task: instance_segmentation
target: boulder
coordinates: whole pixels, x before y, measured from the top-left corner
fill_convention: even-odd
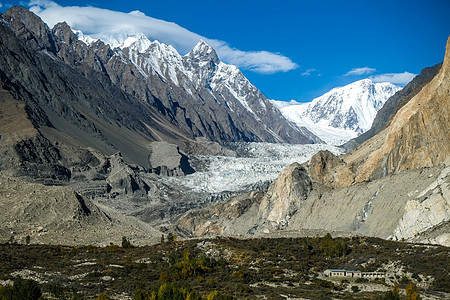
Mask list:
[[[196,171],[190,166],[189,159],[183,152],[181,152],[178,146],[167,142],[159,141],[161,142],[153,142],[150,144],[149,163],[151,171],[159,175],[172,176],[177,176],[191,174]]]

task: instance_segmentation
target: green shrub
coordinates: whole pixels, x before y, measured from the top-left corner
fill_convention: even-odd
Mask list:
[[[4,287],[0,289],[0,299],[11,300],[36,300],[40,298],[42,294],[41,290],[37,282],[33,280],[22,279],[20,278],[15,278],[14,281],[13,286],[9,287]]]
[[[48,290],[52,296],[53,295],[55,298],[60,299],[65,299],[64,296],[64,290],[61,284],[57,283],[50,283],[48,286]]]
[[[124,235],[122,238],[122,248],[134,248],[135,246],[131,244],[131,242],[127,240],[127,239]]]
[[[212,292],[207,296],[207,300],[232,300],[234,299],[233,296],[228,295],[224,295],[223,293],[216,290]]]

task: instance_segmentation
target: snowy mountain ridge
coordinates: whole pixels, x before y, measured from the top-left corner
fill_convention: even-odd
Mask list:
[[[304,126],[329,144],[341,144],[361,134],[369,129],[378,111],[391,96],[402,88],[387,82],[375,83],[369,79],[363,79],[344,86],[335,88],[321,96],[308,103],[272,101],[281,111],[285,117],[300,126]]]
[[[201,86],[207,87],[212,93],[230,94],[259,121],[258,112],[266,111],[268,106],[272,106],[271,102],[262,100],[251,103],[247,98],[251,96],[261,97],[259,90],[251,84],[236,66],[226,64],[220,61],[214,49],[201,39],[190,52],[183,56],[171,45],[167,45],[156,40],[150,41],[144,33],[138,33],[133,35],[123,35],[105,36],[103,42],[110,45],[118,56],[123,56],[122,52],[126,52],[131,61],[140,71],[144,76],[148,76],[150,72],[156,73],[164,80],[169,80],[186,90],[191,95],[199,90]],[[96,41],[78,30],[73,30],[80,40],[89,45]],[[238,105],[232,101],[225,101],[227,106],[232,111],[239,110]],[[277,134],[273,133],[275,139],[280,140]],[[182,79],[184,76],[188,78],[188,82]],[[214,96],[216,101],[221,102]],[[180,85],[180,81],[185,83]]]

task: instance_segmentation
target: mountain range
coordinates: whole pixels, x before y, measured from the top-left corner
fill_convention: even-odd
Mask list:
[[[273,181],[248,183],[244,190],[223,190],[215,194],[186,190],[179,179],[221,164],[233,156],[236,170],[246,168],[246,172],[265,169],[264,160],[250,166],[241,162],[247,157],[258,154],[258,146],[246,142],[295,143],[318,143],[323,141],[304,126],[290,121],[244,77],[238,68],[222,63],[213,49],[202,40],[187,54],[182,56],[170,46],[149,40],[141,33],[115,40],[114,47],[102,41],[95,41],[72,29],[65,23],[56,24],[52,30],[36,15],[22,7],[13,7],[0,17],[0,219],[2,237],[34,232],[33,238],[46,243],[101,243],[118,242],[125,232],[143,243],[160,236],[161,231],[172,231],[183,237],[211,235],[240,235],[249,237],[304,232],[337,232],[449,245],[449,183],[450,174],[449,107],[450,41],[443,63],[425,70],[400,92],[396,86],[375,83],[365,80],[331,91],[299,109],[295,114],[313,123],[356,134],[368,130],[366,134],[347,143],[348,153],[338,156],[329,151],[320,151],[305,162],[291,164]],[[289,105],[281,109],[289,112],[296,105]],[[283,152],[295,149],[284,143]],[[265,150],[272,156],[272,147]],[[229,170],[216,178],[230,174]]]
[[[59,58],[74,67],[86,64],[95,70],[102,73],[123,90],[154,106],[172,123],[193,137],[203,137],[216,142],[259,141],[297,143],[312,143],[320,140],[304,128],[299,128],[284,119],[280,113],[247,79],[236,67],[221,62],[213,48],[201,40],[186,56],[181,56],[172,46],[149,40],[145,35],[141,34],[114,39],[114,48],[100,40],[94,41],[80,32],[76,32],[83,40],[78,39],[74,32],[64,22],[53,27],[53,32],[62,44],[63,50],[58,53]],[[93,54],[95,62],[90,59]]]
[[[353,138],[354,138],[369,130],[378,110],[382,108],[385,102],[392,96],[402,88],[389,83],[375,83],[368,79],[363,79],[342,87],[335,88],[321,96],[308,103],[299,103],[295,101],[287,102],[289,103],[271,100],[281,111],[285,117],[300,126],[306,127],[323,140],[328,143],[338,145],[342,144]]]
[[[209,142],[263,142],[313,143],[321,140],[304,128],[300,128],[286,120],[282,115],[242,74],[236,67],[222,63],[212,48],[202,41],[186,56],[179,55],[173,47],[149,40],[143,35],[128,37],[115,49],[101,41],[80,40],[66,23],[56,24],[52,30],[37,16],[23,7],[13,7],[2,16],[3,46],[2,80],[4,88],[26,103],[26,107],[40,137],[46,131],[48,141],[53,134],[63,134],[75,140],[84,147],[91,147],[107,155],[120,151],[126,161],[148,168],[149,141],[166,141],[179,146],[182,152],[208,152]]]

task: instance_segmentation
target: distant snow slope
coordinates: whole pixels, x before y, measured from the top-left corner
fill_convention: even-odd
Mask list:
[[[271,100],[281,111],[285,117],[300,126],[306,127],[312,132],[329,144],[341,144],[361,134],[369,129],[378,111],[391,96],[401,89],[401,88],[390,83],[375,83],[368,79],[364,79],[342,87],[335,88],[321,96],[308,103],[300,103],[293,101],[287,102]]]

